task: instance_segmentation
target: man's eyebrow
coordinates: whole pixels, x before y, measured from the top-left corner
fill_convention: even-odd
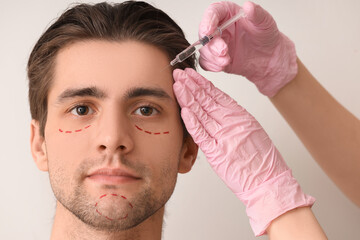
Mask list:
[[[104,91],[101,90],[95,87],[87,87],[83,88],[73,88],[67,89],[60,94],[57,98],[57,103],[61,103],[65,101],[67,99],[69,99],[77,97],[83,97],[87,96],[94,97],[99,99],[106,98],[107,96]]]
[[[132,88],[127,91],[125,95],[125,99],[129,99],[144,96],[150,96],[154,97],[167,99],[169,100],[173,100],[163,89],[159,88],[151,88],[139,87],[135,87],[137,88]]]

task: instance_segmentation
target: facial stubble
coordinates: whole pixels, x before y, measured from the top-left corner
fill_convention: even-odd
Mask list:
[[[87,159],[79,166],[73,179],[70,183],[66,183],[65,174],[66,170],[60,167],[53,169],[49,163],[49,175],[52,188],[55,196],[59,203],[61,204],[70,212],[83,223],[96,230],[110,232],[117,232],[127,230],[135,227],[143,222],[164,206],[172,194],[176,185],[178,165],[173,166],[170,160],[164,162],[169,163],[161,169],[159,178],[155,180],[158,182],[150,184],[152,180],[152,173],[144,166],[135,166],[126,159],[121,157],[122,164],[133,170],[142,177],[139,181],[142,181],[141,188],[132,196],[127,196],[133,207],[130,211],[126,201],[118,201],[116,205],[109,203],[103,207],[104,215],[100,215],[96,210],[96,199],[88,194],[84,185],[85,174],[89,168],[102,161],[100,160],[93,160]],[[105,212],[112,213],[119,213],[119,218],[123,217],[126,212],[127,216],[125,219],[117,220],[110,220],[104,217]],[[65,186],[73,186],[70,194],[66,194]],[[158,186],[161,191],[157,191],[151,186]],[[180,160],[180,153],[178,156],[178,164]]]

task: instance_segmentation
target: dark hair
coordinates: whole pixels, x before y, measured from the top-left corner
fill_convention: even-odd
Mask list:
[[[39,120],[40,130],[40,134],[44,137],[44,131],[47,118],[47,103],[48,93],[51,86],[54,72],[55,58],[59,50],[70,44],[79,41],[95,39],[114,41],[134,40],[153,45],[162,50],[168,57],[170,62],[177,54],[190,45],[186,39],[182,30],[167,14],[145,2],[127,1],[126,2],[115,4],[111,4],[104,2],[92,5],[90,4],[79,4],[65,11],[42,35],[35,45],[30,55],[27,68],[29,83],[29,96],[30,108],[32,119]],[[195,68],[195,58],[193,55],[183,62],[176,65],[176,68],[186,69],[186,67]]]

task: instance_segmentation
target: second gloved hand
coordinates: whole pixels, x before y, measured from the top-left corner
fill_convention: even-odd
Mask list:
[[[246,206],[251,225],[256,236],[264,234],[271,221],[289,210],[302,206],[311,206],[314,201],[312,197],[305,195],[281,156],[269,137],[256,119],[227,95],[215,87],[206,79],[192,69],[181,70],[176,69],[173,74],[175,81],[173,88],[178,101],[182,109],[180,113],[188,131],[204,153],[211,166],[217,174]]]
[[[297,67],[295,47],[292,41],[279,31],[275,22],[271,15],[258,5],[251,2],[244,2],[243,9],[246,17],[239,20],[222,32],[222,36],[215,38],[200,50],[200,64],[205,70],[214,71],[223,71],[244,76],[255,84],[261,93],[267,96],[272,97],[284,86],[295,77],[297,71]],[[230,2],[219,2],[211,4],[205,12],[199,28],[199,33],[200,37],[211,34],[219,26],[225,21],[229,19],[237,13],[241,7],[234,3]]]

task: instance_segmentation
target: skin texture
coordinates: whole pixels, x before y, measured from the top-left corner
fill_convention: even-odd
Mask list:
[[[62,49],[57,55],[53,83],[48,96],[48,114],[44,138],[40,136],[38,122],[33,120],[31,124],[31,148],[34,160],[40,170],[48,171],[52,188],[57,201],[56,212],[51,239],[160,239],[165,204],[173,192],[178,174],[189,172],[196,158],[198,148],[191,138],[184,139],[179,110],[172,88],[173,82],[171,68],[163,69],[169,62],[165,54],[157,48],[146,44],[133,41],[121,42],[113,42],[95,40],[74,43]],[[88,177],[91,173],[102,168],[117,168],[131,173],[134,177],[122,177],[121,183],[104,182]],[[162,132],[169,131],[169,134],[154,135],[139,131],[135,125],[152,132]],[[163,96],[148,95],[149,91],[135,91],[139,88],[155,90]],[[60,132],[59,129],[72,131],[72,133]],[[125,219],[113,221],[106,218],[117,219],[123,218],[127,215]],[[87,89],[80,94],[78,89]]]
[[[290,239],[295,240],[304,240],[302,239],[311,240],[326,240],[327,238],[317,220],[311,211],[310,207],[300,207],[302,208],[297,208],[286,213],[275,219],[267,229],[267,233],[270,240],[286,240]]]
[[[339,103],[323,88],[306,68],[298,58],[298,74],[294,79],[277,93],[274,97],[270,99],[274,105],[286,120],[317,162],[325,172],[346,195],[351,200],[358,206],[360,206],[360,153],[359,149],[360,141],[360,121]]]

